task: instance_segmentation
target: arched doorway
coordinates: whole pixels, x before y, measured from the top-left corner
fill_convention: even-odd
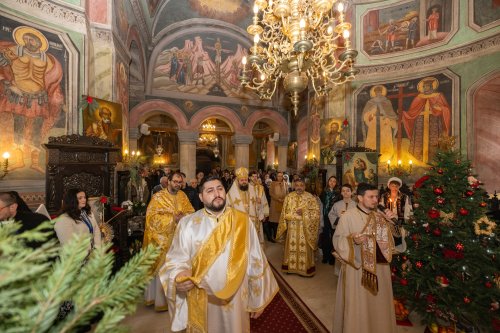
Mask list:
[[[196,148],[196,166],[197,172],[202,171],[207,174],[217,167],[222,169],[233,168],[235,164],[234,153],[234,147],[231,141],[233,134],[232,128],[230,126],[225,120],[218,118],[209,118],[204,120],[199,128],[199,137]]]
[[[252,129],[252,135],[254,139],[250,146],[249,153],[249,165],[251,169],[267,170],[267,166],[275,167],[277,155],[275,144],[275,139],[277,139],[274,134],[279,132],[275,128],[271,126],[265,121],[258,121]]]
[[[154,168],[159,168],[168,167],[172,169],[176,169],[179,168],[179,142],[177,134],[178,128],[176,121],[169,115],[164,113],[149,116],[142,122],[149,125],[150,135],[141,135],[138,141],[138,148],[144,156],[145,163],[152,166]]]

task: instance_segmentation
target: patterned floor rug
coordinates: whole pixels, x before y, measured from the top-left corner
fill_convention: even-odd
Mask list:
[[[251,320],[251,333],[283,333],[287,332],[300,333],[328,333],[329,331],[314,314],[300,298],[274,267],[270,266],[272,269],[280,288],[279,292],[260,317],[255,320]]]

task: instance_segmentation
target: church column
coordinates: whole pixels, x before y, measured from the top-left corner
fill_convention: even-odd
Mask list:
[[[232,141],[235,146],[235,168],[243,167],[248,168],[249,166],[249,144],[253,142],[253,137],[254,136],[250,135],[237,134],[233,136]]]
[[[278,141],[278,170],[281,171],[285,171],[287,168],[287,160],[288,144],[289,138],[287,137],[281,137]]]
[[[183,131],[181,130],[177,132],[180,146],[179,152],[180,158],[180,170],[186,174],[187,179],[195,178],[196,172],[196,146],[199,136],[198,132]]]
[[[140,138],[140,134],[138,128],[134,127],[133,128],[129,128],[129,140],[128,144],[129,145],[125,144],[124,149],[128,149],[129,153],[129,154],[133,151],[137,151],[138,149],[138,139]],[[140,152],[143,153],[145,152]]]

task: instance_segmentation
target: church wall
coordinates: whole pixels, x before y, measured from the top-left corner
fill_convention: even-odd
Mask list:
[[[46,1],[23,3],[7,0],[0,3],[0,17],[2,48],[12,45],[14,41],[12,34],[16,27],[26,26],[43,40],[48,39],[48,48],[46,52],[49,65],[44,72],[44,77],[49,105],[42,103],[39,111],[17,109],[15,113],[3,112],[2,126],[6,126],[0,135],[0,152],[8,150],[11,154],[9,175],[2,180],[0,188],[22,192],[30,205],[44,202],[45,184],[45,151],[42,146],[49,136],[55,136],[71,133],[76,133],[81,125],[81,116],[78,111],[79,96],[85,88],[86,55],[86,28],[83,8],[71,4],[67,5]],[[6,110],[10,109],[4,104],[2,109]]]

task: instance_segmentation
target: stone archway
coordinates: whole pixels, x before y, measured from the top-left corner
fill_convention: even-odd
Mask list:
[[[148,100],[138,105],[131,110],[129,120],[131,129],[136,129],[140,125],[141,121],[145,119],[153,113],[162,112],[169,114],[172,118],[176,120],[177,124],[179,130],[186,130],[188,126],[188,121],[184,113],[175,105],[169,102],[162,100]]]

